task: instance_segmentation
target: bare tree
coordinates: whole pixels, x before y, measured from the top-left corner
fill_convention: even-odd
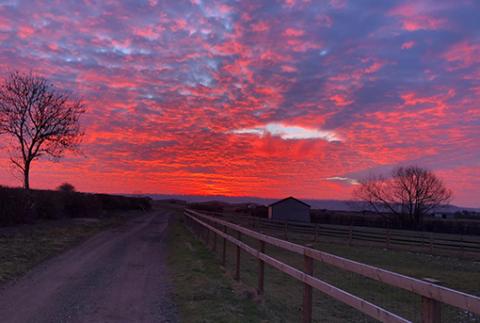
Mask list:
[[[381,214],[390,214],[399,218],[402,223],[418,225],[426,214],[427,215],[440,206],[448,204],[452,196],[452,192],[444,186],[443,182],[432,172],[426,169],[414,166],[407,167],[399,167],[393,170],[390,177],[378,176],[372,176],[360,181],[360,184],[354,192],[354,196],[368,204],[372,209]]]
[[[82,139],[83,134],[80,127],[79,118],[85,111],[85,107],[81,100],[74,100],[66,93],[57,89],[45,79],[31,73],[27,74],[15,72],[8,76],[0,86],[0,134],[10,135],[12,139],[10,147],[11,156],[10,161],[23,172],[24,189],[30,189],[29,179],[31,163],[40,157],[46,155],[56,159],[61,158],[66,150],[74,150]]]

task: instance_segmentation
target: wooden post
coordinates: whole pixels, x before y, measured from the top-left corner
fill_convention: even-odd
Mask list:
[[[258,295],[262,295],[264,291],[264,260],[263,262],[260,258],[259,261],[259,265],[258,284],[257,293]],[[265,242],[261,240],[259,241],[260,245],[259,251],[262,253],[265,253]]]
[[[349,233],[348,246],[351,246],[352,245],[353,233],[352,226],[350,225],[349,229]]]
[[[421,298],[421,323],[441,323],[441,303],[433,299],[423,296]],[[421,279],[429,283],[441,286],[442,282],[432,278],[425,277]]]
[[[223,249],[222,260],[222,264],[225,268],[226,264],[226,239],[224,236],[223,241]],[[226,233],[227,233],[227,228],[224,224],[223,228],[223,232]]]
[[[285,222],[284,227],[284,240],[288,241],[288,226],[287,222]]]
[[[391,241],[391,234],[390,229],[387,229],[386,232],[386,241],[387,249],[390,249]]]
[[[304,282],[303,310],[303,323],[311,323],[312,319],[312,287]],[[306,255],[304,255],[304,270],[305,274],[312,275],[313,275],[313,258],[310,257]]]
[[[216,232],[213,232],[213,250],[215,254],[217,251],[217,236]]]
[[[434,248],[433,236],[433,232],[431,232],[430,235],[430,253],[433,254]]]
[[[440,323],[441,321],[441,304],[437,301],[426,297],[422,297],[422,315],[421,322],[424,323]]]
[[[203,238],[203,233],[202,228],[199,223],[195,221],[195,226],[197,238],[198,240],[202,240]]]
[[[239,246],[237,246],[236,249],[236,265],[235,280],[239,281],[240,279],[240,252],[241,250]],[[241,232],[237,231],[237,239],[240,240],[241,240]]]
[[[209,247],[210,239],[210,231],[209,229],[205,227],[206,233],[206,241],[205,241],[207,248]]]
[[[192,229],[197,239],[198,239],[198,229],[196,221],[195,222],[192,218]]]
[[[318,242],[318,237],[319,239],[318,234],[319,236],[318,231],[318,224],[315,224],[315,231],[314,235],[315,233],[314,241],[317,242]]]

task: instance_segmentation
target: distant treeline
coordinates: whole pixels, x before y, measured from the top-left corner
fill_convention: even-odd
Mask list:
[[[311,216],[312,222],[323,224],[350,225],[356,226],[377,227],[383,228],[388,227],[392,229],[413,229],[432,232],[480,235],[480,219],[462,219],[458,218],[452,219],[446,219],[429,217],[423,218],[419,227],[413,228],[393,217],[388,218],[376,214],[363,212],[347,212],[323,210],[311,210]]]
[[[393,217],[383,216],[369,212],[339,211],[311,209],[311,223],[325,224],[346,225],[386,228],[397,229],[420,230],[432,232],[480,235],[480,218],[468,218],[465,216],[452,219],[447,219],[428,217],[423,219],[421,225],[413,228],[407,224]],[[216,212],[223,212],[264,218],[268,217],[268,208],[264,206],[249,207],[244,204],[229,204],[217,202],[208,202],[204,203],[189,203],[188,207],[199,211]]]
[[[37,219],[57,219],[67,217],[99,217],[107,215],[112,211],[133,210],[147,210],[151,208],[151,199],[140,197],[129,197],[116,195],[98,194],[44,190],[26,190],[19,188],[10,188],[0,186],[0,226],[10,225],[31,222]]]

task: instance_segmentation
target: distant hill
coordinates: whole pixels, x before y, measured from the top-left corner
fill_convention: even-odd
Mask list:
[[[237,204],[244,203],[252,203],[260,205],[268,205],[280,199],[258,198],[259,197],[238,196],[240,197],[230,196],[212,195],[208,196],[194,195],[179,195],[157,194],[148,194],[142,196],[148,196],[156,200],[170,199],[183,200],[189,202],[206,202],[215,201],[225,203],[233,203]],[[301,199],[309,204],[315,209],[326,209],[336,211],[349,211],[362,209],[361,203],[355,201],[343,200],[328,200],[306,199]],[[463,210],[468,211],[480,212],[480,208],[470,208],[452,205],[442,209],[442,212],[448,213],[452,213]]]

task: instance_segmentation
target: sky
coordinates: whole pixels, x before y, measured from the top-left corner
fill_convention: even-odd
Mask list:
[[[51,80],[57,87],[83,99],[88,109],[81,121],[85,134],[80,152],[68,154],[59,162],[41,158],[32,165],[31,186],[37,188],[54,188],[64,182],[71,182],[78,190],[94,192],[188,194],[273,197],[292,196],[321,199],[348,199],[358,180],[370,174],[385,172],[398,165],[416,165],[432,169],[454,193],[453,204],[480,207],[480,2],[474,0],[396,1],[342,0],[320,1],[309,0],[222,1],[190,0],[162,1],[28,0],[0,0],[0,78],[13,71],[33,72]],[[0,138],[0,184],[14,186],[22,183],[9,164],[6,139]]]

